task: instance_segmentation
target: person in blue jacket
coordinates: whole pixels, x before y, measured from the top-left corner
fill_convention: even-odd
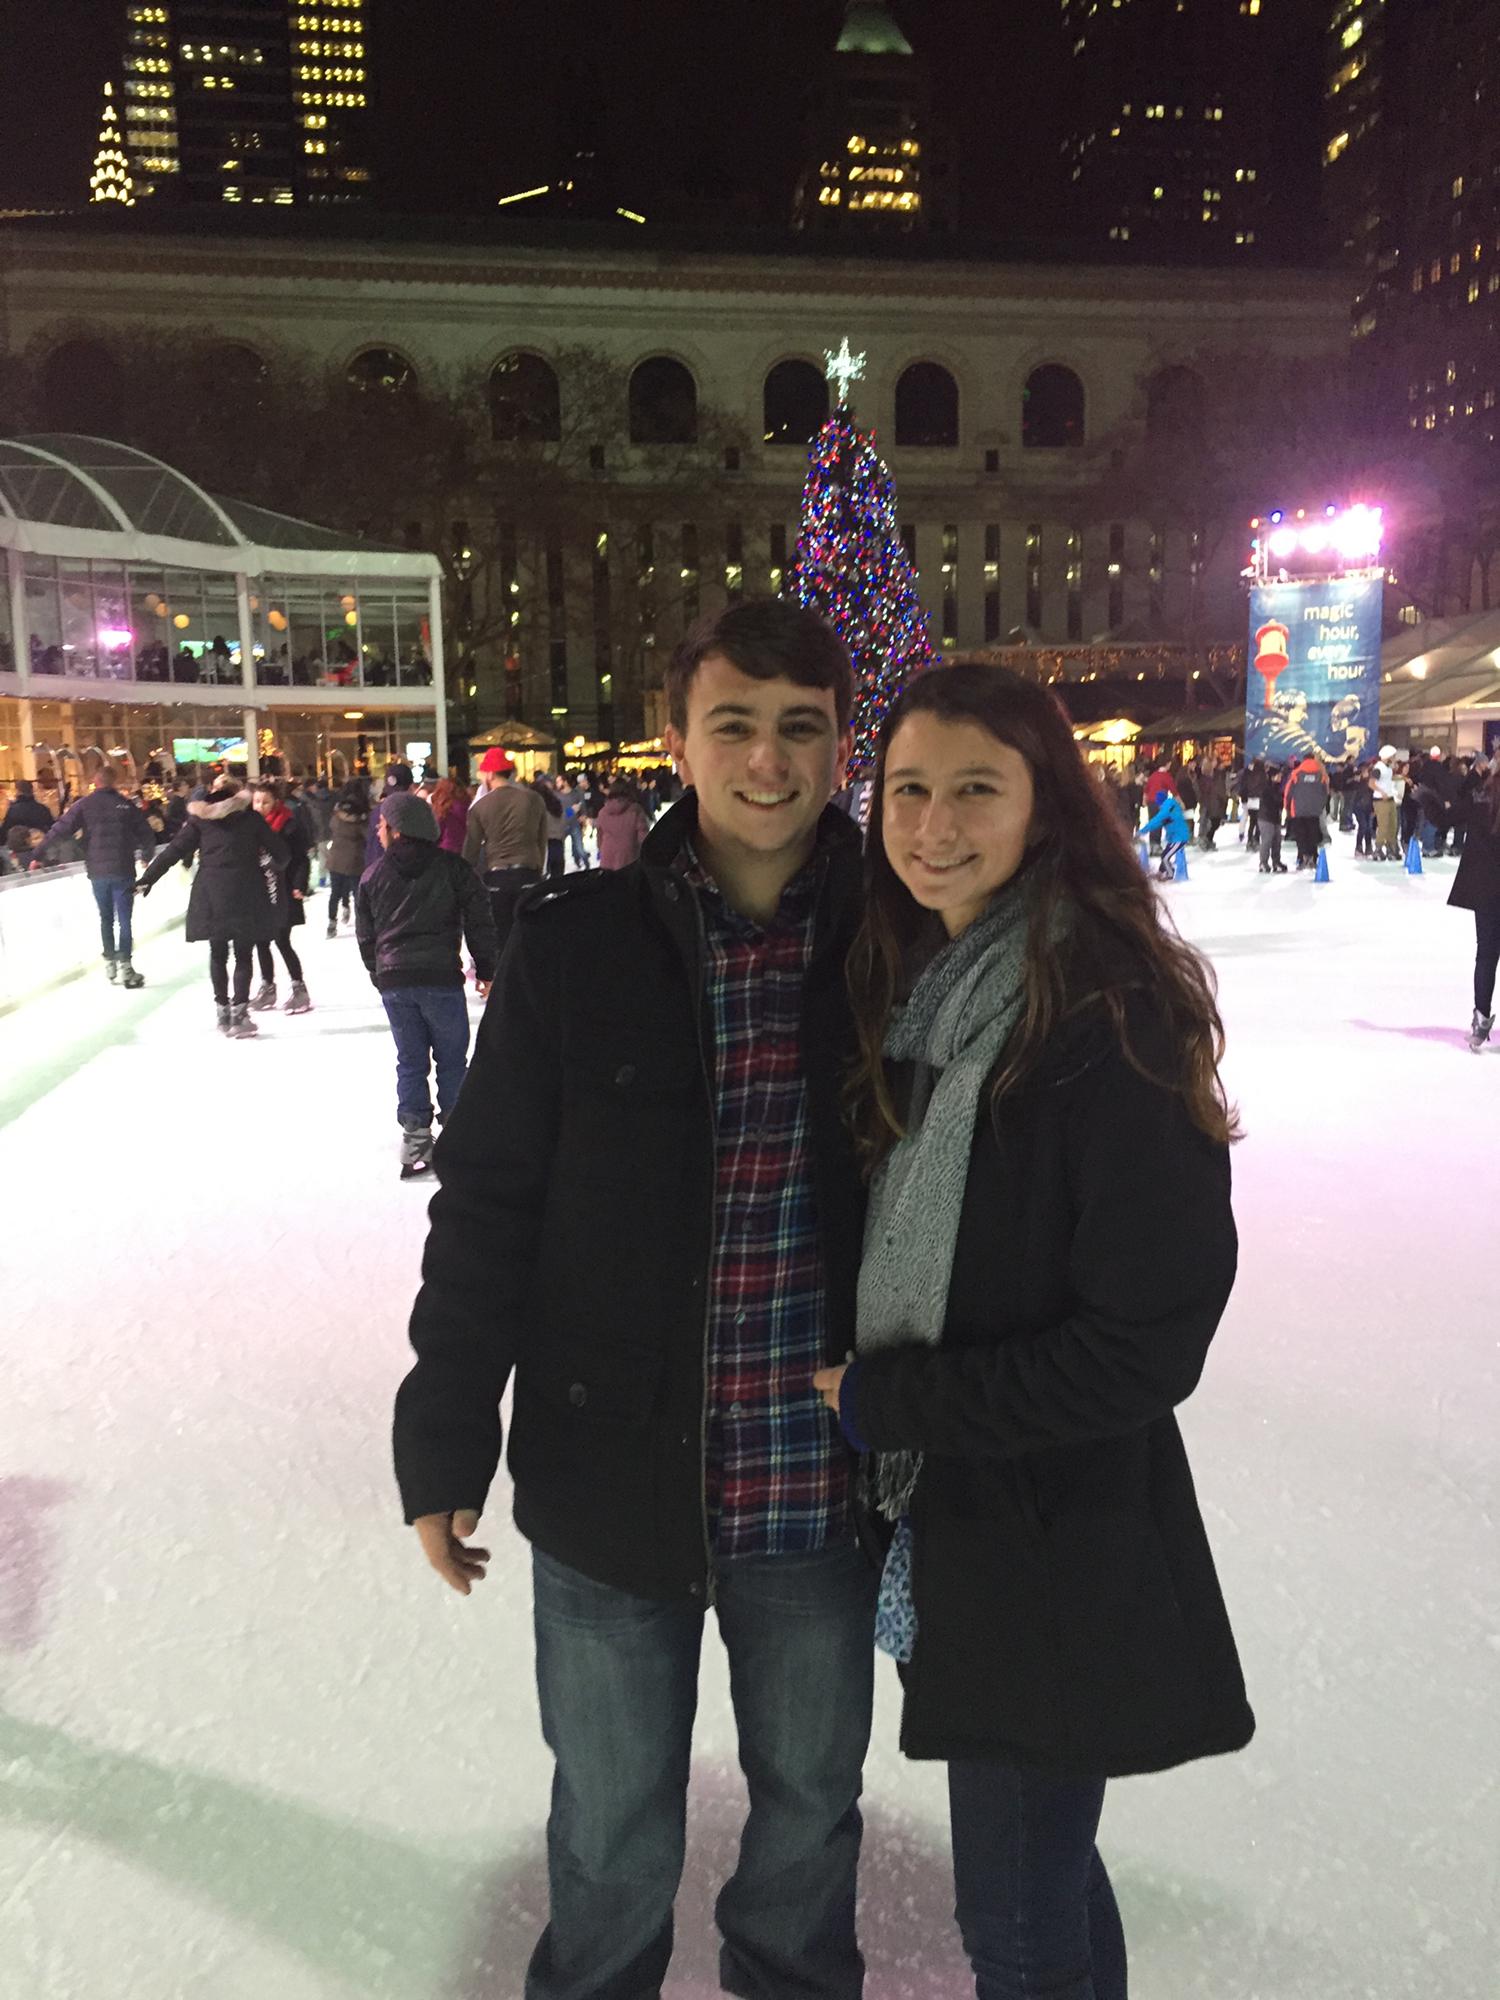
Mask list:
[[[1162,834],[1162,856],[1157,873],[1160,880],[1169,880],[1175,877],[1177,859],[1194,837],[1192,825],[1175,791],[1167,788],[1162,794],[1154,814],[1139,831],[1139,837],[1146,837],[1159,829]]]

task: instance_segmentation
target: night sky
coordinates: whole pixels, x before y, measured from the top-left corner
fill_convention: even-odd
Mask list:
[[[377,96],[375,144],[380,206],[403,213],[491,212],[496,196],[554,178],[572,140],[600,138],[620,201],[655,217],[690,221],[725,215],[752,227],[784,224],[799,158],[804,107],[836,38],[841,0],[545,0],[372,0],[370,41]],[[1016,240],[1060,231],[1053,104],[1058,71],[1048,58],[1056,11],[1039,0],[897,0],[894,11],[931,66],[936,100],[955,137],[961,226],[968,235]],[[119,75],[124,0],[68,0],[46,7],[0,0],[6,59],[0,67],[0,208],[72,205],[86,187],[104,78]],[[1291,80],[1273,112],[1286,126],[1280,154],[1286,213],[1305,219],[1317,177],[1317,71],[1309,41],[1299,83]],[[1298,26],[1317,20],[1316,0],[1281,0]],[[1282,247],[1294,254],[1307,250],[1290,229]]]

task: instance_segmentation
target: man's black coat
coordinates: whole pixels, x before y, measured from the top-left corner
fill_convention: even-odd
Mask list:
[[[501,1451],[500,1399],[515,1373],[509,1453],[517,1527],[540,1549],[597,1581],[650,1598],[703,1597],[709,1579],[703,1453],[707,1313],[716,1185],[711,1054],[701,963],[702,929],[695,896],[673,867],[697,814],[691,793],[659,823],[634,867],[579,876],[532,896],[508,945],[458,1106],[437,1147],[439,1181],[410,1334],[418,1360],[397,1392],[394,1457],[406,1517],[483,1506]],[[828,1360],[851,1349],[864,1199],[839,1099],[854,1043],[843,968],[859,912],[860,836],[831,808],[819,827],[814,951],[804,990],[802,1033],[815,1189],[828,1295]]]

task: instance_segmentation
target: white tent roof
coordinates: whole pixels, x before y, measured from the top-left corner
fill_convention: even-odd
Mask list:
[[[1451,619],[1431,620],[1405,630],[1382,646],[1382,719],[1408,719],[1424,713],[1500,704],[1500,610]]]
[[[426,580],[441,574],[436,556],[368,542],[242,502],[216,498],[165,462],[118,442],[66,433],[0,440],[0,545],[28,552],[259,575],[269,571],[292,574]]]

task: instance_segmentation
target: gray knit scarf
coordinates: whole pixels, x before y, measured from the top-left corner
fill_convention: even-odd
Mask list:
[[[920,1064],[907,1135],[890,1147],[872,1182],[859,1284],[857,1350],[863,1354],[901,1345],[938,1345],[943,1329],[955,1249],[981,1092],[1021,1012],[1030,898],[1024,876],[1004,888],[981,917],[941,950],[920,976],[907,1002],[894,1010],[883,1047],[887,1059]],[[910,1452],[882,1454],[875,1469],[875,1499],[885,1517],[897,1521],[908,1511],[921,1460]]]

